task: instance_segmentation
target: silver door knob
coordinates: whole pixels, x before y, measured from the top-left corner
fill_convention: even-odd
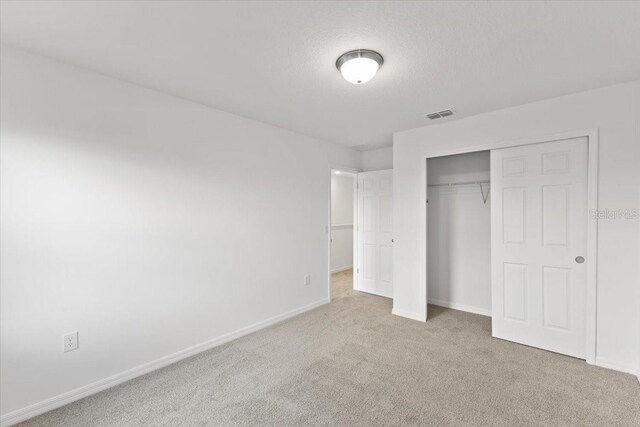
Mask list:
[[[576,263],[584,263],[585,259],[585,258],[581,256],[577,256],[575,259]]]

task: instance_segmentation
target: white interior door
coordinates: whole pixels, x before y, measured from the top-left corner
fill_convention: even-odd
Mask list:
[[[491,152],[492,334],[496,337],[584,359],[586,350],[586,282],[587,260],[579,257],[586,257],[588,138],[571,139],[495,150]]]
[[[380,171],[358,173],[358,227],[357,231],[358,265],[356,272],[357,276],[357,290],[391,298],[392,298],[392,278],[393,274],[392,263],[392,195],[393,179],[392,170],[384,170]]]

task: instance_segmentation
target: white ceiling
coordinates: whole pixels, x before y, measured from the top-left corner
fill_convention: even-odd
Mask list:
[[[1,2],[1,36],[2,42],[158,90],[329,141],[364,149],[391,144],[393,131],[428,125],[528,102],[640,78],[640,2],[559,3],[319,2],[98,2]],[[359,87],[345,82],[333,64],[341,53],[357,48],[377,49],[386,61],[373,81]],[[423,114],[452,107],[456,116],[431,122]]]

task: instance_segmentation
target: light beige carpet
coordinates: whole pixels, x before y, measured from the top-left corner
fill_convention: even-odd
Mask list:
[[[321,425],[325,426],[480,425],[506,426],[547,425],[640,426],[640,386],[634,376],[588,365],[583,361],[491,338],[489,318],[430,306],[430,321],[422,323],[390,315],[391,300],[352,291],[350,271],[335,276],[332,303],[287,321],[31,420],[25,426],[181,426],[205,425],[218,426],[292,426]]]

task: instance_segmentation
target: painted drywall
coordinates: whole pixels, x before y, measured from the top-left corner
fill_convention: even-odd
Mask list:
[[[353,264],[353,205],[354,201],[353,192],[353,175],[344,173],[339,175],[332,174],[331,181],[331,271],[336,272],[346,270],[352,268]]]
[[[469,115],[621,82],[640,76],[640,62],[637,55],[640,36],[640,5],[635,1],[524,1],[508,2],[487,1],[194,1],[153,1],[2,1],[0,36],[1,40],[190,99],[324,139],[356,146],[390,144],[393,132],[427,124],[426,113],[452,107],[458,115]],[[373,81],[360,89],[345,81],[333,64],[341,53],[363,47],[379,50],[385,61]]]
[[[599,209],[631,209],[638,206],[640,177],[640,81],[570,95],[431,126],[394,133],[394,313],[422,320],[426,320],[425,251],[426,221],[425,194],[426,158],[445,154],[451,150],[469,151],[492,144],[554,135],[565,132],[597,128],[600,142],[599,163]],[[596,364],[627,372],[635,372],[638,367],[639,352],[638,285],[640,281],[640,267],[638,263],[640,244],[638,237],[640,224],[637,218],[600,219],[598,223],[597,296],[597,335]]]
[[[359,167],[360,153],[297,134],[3,46],[1,60],[1,408],[3,420],[27,407],[83,388],[102,383],[138,367],[219,339],[295,311],[328,301],[328,264],[329,164]],[[79,330],[80,350],[62,353],[62,334]],[[311,285],[305,286],[303,276],[311,275]]]
[[[393,168],[393,147],[386,147],[377,149],[365,151],[362,152],[361,169],[363,171],[385,170]]]
[[[428,205],[428,299],[430,303],[485,315],[491,315],[491,276],[490,199],[485,204],[479,184],[427,187]],[[460,183],[474,181],[489,180],[490,166],[489,150],[472,153],[432,158],[427,160],[428,184]],[[486,195],[490,189],[488,184],[482,184]]]

